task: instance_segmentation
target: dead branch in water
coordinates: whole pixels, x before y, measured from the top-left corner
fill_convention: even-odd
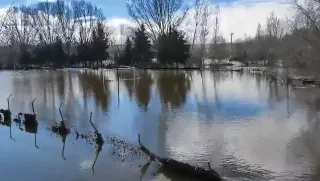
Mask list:
[[[59,107],[59,110],[62,121],[63,123],[64,121],[62,114],[61,109],[61,108],[63,104],[63,103],[62,101]]]
[[[90,122],[95,131],[95,136],[94,140],[95,142],[98,146],[102,146],[104,142],[104,141],[101,134],[100,134],[98,130],[94,125],[92,121],[92,111],[90,114]]]
[[[141,143],[140,138],[140,134],[138,134],[138,141],[142,151],[146,154],[153,158],[157,159],[162,165],[163,168],[171,170],[171,171],[179,173],[190,176],[190,177],[194,177],[198,179],[212,181],[220,181],[222,180],[218,173],[215,170],[211,169],[210,163],[208,163],[209,169],[205,169],[200,167],[196,167],[188,164],[187,163],[183,163],[169,158],[161,157],[152,152],[144,146]]]
[[[92,111],[90,114],[90,122],[95,131],[98,132],[97,128],[95,127],[92,121]]]

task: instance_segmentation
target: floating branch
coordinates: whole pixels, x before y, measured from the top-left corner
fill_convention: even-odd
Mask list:
[[[142,151],[146,154],[153,158],[157,159],[161,164],[162,162],[162,168],[182,174],[202,180],[215,181],[221,181],[222,179],[221,178],[215,170],[211,169],[211,167],[209,163],[208,165],[210,169],[205,169],[200,167],[196,167],[188,164],[187,163],[183,163],[169,158],[161,157],[153,153],[144,146],[141,143],[140,138],[140,134],[138,134],[138,141]]]

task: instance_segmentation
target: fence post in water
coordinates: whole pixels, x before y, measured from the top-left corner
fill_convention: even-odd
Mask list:
[[[10,105],[9,100],[12,95],[11,93],[7,99],[8,109],[9,111],[10,109]]]
[[[117,68],[117,83],[118,91],[117,89],[118,93],[118,109],[119,107],[120,102],[119,91],[119,73]]]
[[[208,168],[211,170],[212,170],[211,165],[209,160],[207,163],[208,164]]]
[[[138,142],[141,146],[140,135],[140,134],[138,134]]]

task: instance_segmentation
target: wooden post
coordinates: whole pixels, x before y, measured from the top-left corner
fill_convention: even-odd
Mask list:
[[[140,134],[138,134],[138,142],[141,146],[140,135]]]
[[[9,100],[12,95],[11,93],[10,96],[7,98],[8,110],[10,110],[10,105]]]
[[[118,97],[118,109],[119,107],[120,102],[119,91],[119,73],[117,68],[117,85],[118,91],[117,89]]]
[[[36,101],[36,97],[32,102],[32,107],[33,113],[35,116],[34,103],[35,99]]]

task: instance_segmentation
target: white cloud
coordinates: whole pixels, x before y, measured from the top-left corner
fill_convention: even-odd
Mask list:
[[[242,1],[236,2],[228,6],[221,6],[221,31],[225,37],[229,37],[231,32],[235,33],[235,39],[244,37],[244,34],[247,34],[247,36],[254,36],[256,32],[257,26],[259,22],[264,26],[267,18],[273,10],[279,18],[285,18],[292,15],[294,13],[288,4],[285,4],[278,0],[278,1],[252,1],[245,0],[247,1]]]
[[[8,8],[0,8],[0,18],[5,16],[6,14],[6,10],[7,12]]]
[[[211,4],[212,10],[216,5],[220,5],[220,29],[223,36],[227,38],[228,42],[230,39],[230,32],[234,33],[234,39],[243,38],[246,33],[246,37],[255,35],[257,26],[260,21],[262,26],[265,25],[266,19],[270,14],[273,10],[277,16],[284,19],[293,15],[294,13],[293,9],[291,8],[289,4],[284,3],[284,0],[239,0],[232,3],[227,3]],[[114,28],[120,28],[121,23],[130,25],[131,26],[135,24],[132,20],[123,18],[116,18],[114,19],[110,19],[109,21]],[[192,27],[192,14],[192,9],[191,12],[181,29],[187,29],[186,24],[190,27]],[[209,21],[210,32],[212,32],[213,26],[213,17]]]
[[[30,5],[35,4],[39,2],[55,2],[58,0],[26,0],[24,4],[26,5]]]
[[[136,27],[136,24],[132,20],[124,18],[113,18],[106,21],[106,24],[111,31],[112,35],[112,37],[117,44],[122,43],[124,42],[127,35],[130,34],[130,28]],[[123,37],[121,34],[121,28],[123,25]]]

